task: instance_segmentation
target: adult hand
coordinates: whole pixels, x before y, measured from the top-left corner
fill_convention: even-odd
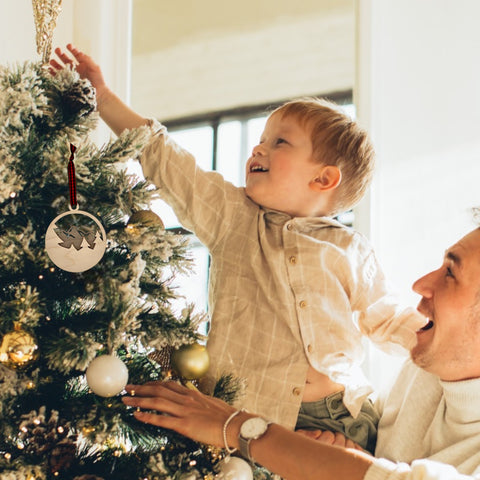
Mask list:
[[[126,390],[133,396],[125,396],[121,399],[126,405],[147,410],[154,410],[159,413],[139,411],[134,412],[134,416],[140,421],[161,427],[174,430],[179,433],[202,443],[223,447],[223,426],[227,418],[235,411],[233,407],[219,399],[205,395],[198,391],[189,389],[172,381],[165,382],[150,382],[143,385],[127,385]]]
[[[362,451],[364,451],[363,448],[341,433],[337,432],[317,430],[306,430],[300,429],[295,431],[296,432],[307,437],[328,445],[333,445],[345,448],[350,448]]]
[[[143,422],[174,430],[181,434],[203,443],[223,447],[223,426],[231,414],[235,412],[234,408],[220,400],[186,388],[173,382],[153,382],[143,385],[127,385],[126,390],[135,396],[125,396],[121,399],[126,405],[151,410],[155,410],[159,413],[142,412],[134,412],[135,417]],[[301,480],[321,478],[358,480],[363,479],[372,461],[370,456],[347,449],[337,448],[314,441],[278,425],[271,425],[266,434],[250,445],[251,454],[256,461],[272,472],[291,480]],[[227,430],[228,447],[238,448],[238,434],[241,424],[253,415],[245,412],[241,412],[231,420]]]

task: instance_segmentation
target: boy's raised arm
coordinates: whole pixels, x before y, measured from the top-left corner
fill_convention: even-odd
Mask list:
[[[60,62],[53,58],[50,62],[50,70],[52,74],[68,65],[75,68],[82,78],[88,79],[96,89],[97,101],[97,106],[100,116],[115,134],[119,135],[126,129],[131,129],[146,125],[148,120],[139,115],[128,106],[113,92],[109,88],[105,82],[100,66],[94,62],[92,58],[74,47],[68,43],[67,48],[71,55],[69,55],[58,47],[54,50]]]

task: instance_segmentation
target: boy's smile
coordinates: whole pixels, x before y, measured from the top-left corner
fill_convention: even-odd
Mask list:
[[[250,173],[257,172],[267,172],[268,170],[257,162],[255,161],[253,161],[250,165],[250,170],[249,168]]]

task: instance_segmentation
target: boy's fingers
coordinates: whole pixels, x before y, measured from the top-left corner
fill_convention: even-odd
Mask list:
[[[62,68],[61,66],[56,60],[52,59],[51,61],[50,59],[50,66],[57,70],[58,70]]]
[[[82,52],[81,52],[71,44],[69,44],[68,43],[67,48],[78,61],[78,59],[79,55],[82,55]]]
[[[58,47],[55,49],[55,53],[60,60],[66,65],[73,65],[73,60],[65,53],[59,48]],[[58,62],[54,62],[56,63],[56,68],[62,68]],[[54,61],[56,60],[51,60]]]

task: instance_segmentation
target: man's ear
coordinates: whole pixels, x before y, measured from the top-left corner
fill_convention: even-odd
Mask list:
[[[335,189],[341,182],[342,177],[340,169],[338,167],[331,165],[324,165],[319,170],[314,178],[310,183],[311,188],[317,191],[323,191],[323,192]]]

